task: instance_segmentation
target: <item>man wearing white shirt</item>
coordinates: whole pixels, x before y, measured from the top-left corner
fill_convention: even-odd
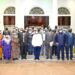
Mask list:
[[[35,60],[38,59],[39,60],[40,55],[41,47],[43,43],[43,39],[41,34],[39,32],[40,30],[39,29],[37,30],[36,31],[32,38],[32,44],[34,48],[34,52]]]

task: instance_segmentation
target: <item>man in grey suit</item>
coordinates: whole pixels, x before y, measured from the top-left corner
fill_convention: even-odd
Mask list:
[[[52,59],[52,47],[53,37],[53,33],[50,29],[49,31],[47,31],[45,36],[45,40],[46,52],[46,59],[50,59],[48,58]]]

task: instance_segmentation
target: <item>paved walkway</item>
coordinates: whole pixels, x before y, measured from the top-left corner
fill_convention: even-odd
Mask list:
[[[16,61],[11,63],[0,63],[0,75],[75,75],[75,61],[40,61],[42,60],[38,61],[35,61],[31,60],[33,61],[29,60],[23,60],[19,62]]]

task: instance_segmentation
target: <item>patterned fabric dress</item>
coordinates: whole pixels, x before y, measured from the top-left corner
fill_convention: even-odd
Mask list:
[[[8,38],[7,40],[6,36],[2,41],[3,51],[3,55],[4,59],[8,59],[7,60],[11,59],[11,41],[9,37]]]
[[[0,59],[2,59],[2,34],[0,32]]]
[[[17,33],[12,33],[12,59],[18,58],[17,59],[20,57],[20,52],[19,41]]]

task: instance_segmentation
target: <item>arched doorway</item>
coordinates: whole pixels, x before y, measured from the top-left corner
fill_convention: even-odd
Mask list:
[[[31,9],[29,13],[29,16],[24,16],[24,25],[25,27],[30,26],[40,26],[47,27],[49,24],[49,16],[45,16],[44,14],[45,14],[43,9],[39,7],[35,7],[31,8]]]
[[[61,7],[59,8],[58,9],[58,26],[64,28],[69,28],[71,25],[71,20],[70,11],[65,7]]]
[[[32,31],[34,31],[34,27],[36,30],[36,28],[40,28],[47,27],[49,24],[49,16],[46,16],[43,9],[39,7],[35,7],[31,8],[31,10],[29,11],[29,15],[28,16],[24,16],[24,26],[27,27],[32,27],[33,28]],[[42,46],[42,47],[41,51],[40,56],[42,56],[42,59],[45,55],[45,49],[44,51],[45,47]],[[33,53],[31,57],[30,55],[28,56],[31,60],[31,58],[34,58]],[[41,32],[42,32],[42,31],[41,30]],[[30,50],[31,50],[31,49],[30,48]],[[32,50],[33,50],[33,49],[32,48]]]
[[[8,28],[10,30],[14,29],[12,28],[15,27],[15,7],[9,6],[11,7],[7,7],[4,11],[3,20],[4,28]]]

